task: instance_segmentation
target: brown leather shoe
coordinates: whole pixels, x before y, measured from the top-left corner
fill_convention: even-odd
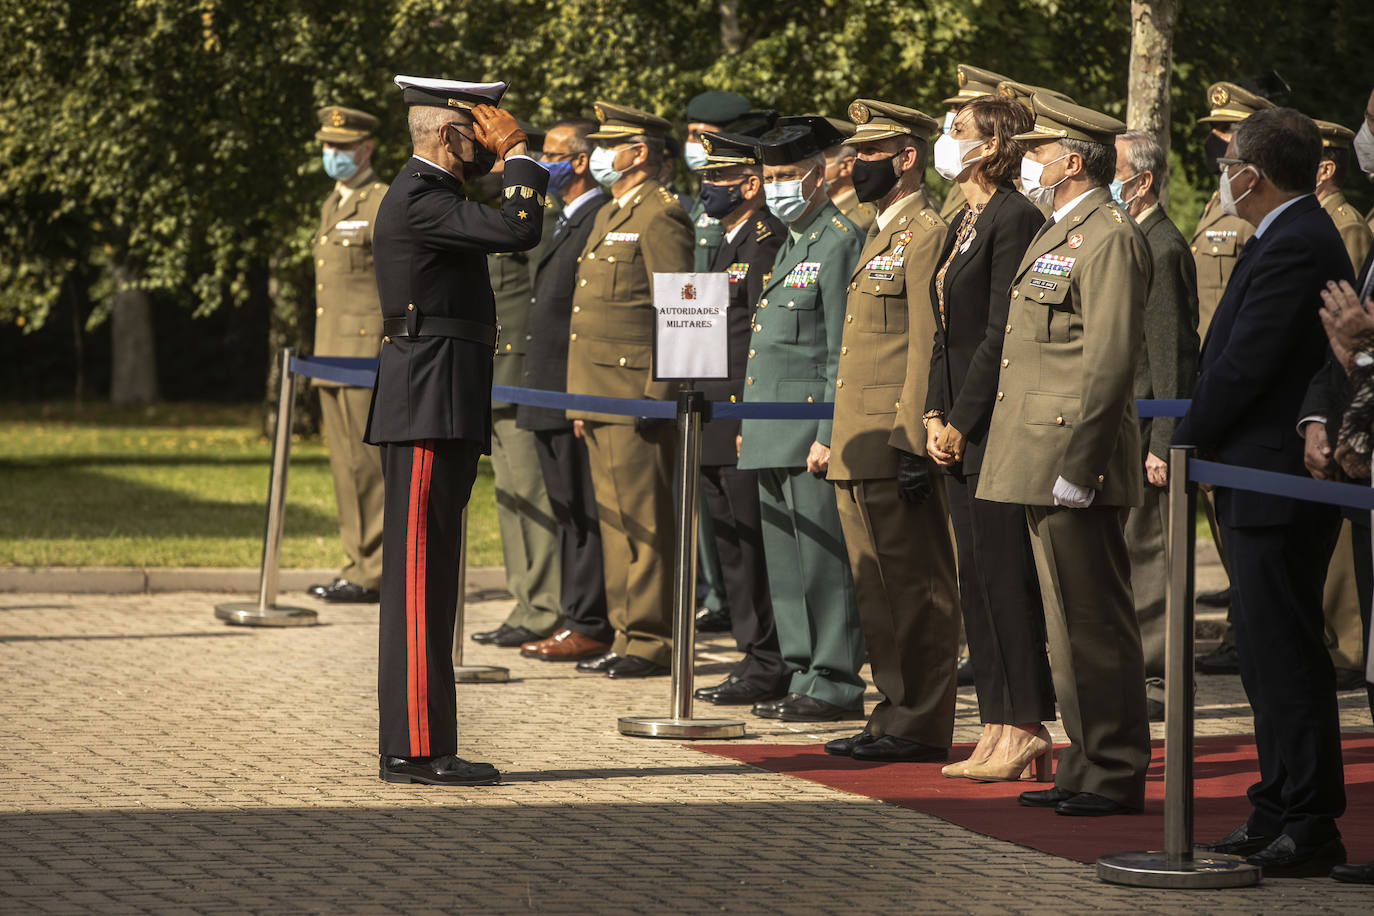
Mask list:
[[[521,646],[520,654],[525,657],[546,661],[559,661],[568,662],[597,657],[610,651],[610,644],[598,641],[575,631],[565,628],[545,639],[526,643]]]

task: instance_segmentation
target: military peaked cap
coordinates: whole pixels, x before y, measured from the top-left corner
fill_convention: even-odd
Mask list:
[[[317,113],[321,126],[315,135],[315,139],[332,144],[347,144],[366,139],[374,133],[380,123],[378,118],[360,110],[337,106],[328,106],[320,109]]]
[[[403,91],[403,100],[409,106],[425,106],[469,110],[480,104],[498,105],[507,88],[507,84],[502,82],[479,83],[398,75],[393,80]]]
[[[943,100],[943,104],[949,107],[959,107],[976,97],[983,95],[997,95],[999,83],[1008,81],[1008,78],[994,72],[960,63],[957,67],[958,91],[956,95]]]
[[[665,136],[672,127],[667,120],[642,110],[598,100],[594,106],[595,114],[601,126],[597,131],[587,135],[590,140],[615,140],[637,135]]]
[[[1036,93],[1032,98],[1032,110],[1035,120],[1031,131],[1015,135],[1013,139],[1020,141],[1038,141],[1072,139],[1108,145],[1112,145],[1116,136],[1126,130],[1126,125],[1115,118],[1052,96],[1047,96]]]
[[[1239,123],[1257,111],[1276,107],[1271,101],[1234,83],[1224,81],[1216,83],[1209,87],[1207,95],[1210,111],[1207,116],[1199,118],[1199,123]]]
[[[940,130],[940,122],[915,109],[884,101],[869,99],[857,99],[849,105],[847,113],[856,126],[855,132],[847,140],[851,143],[863,143],[903,135],[929,140]]]

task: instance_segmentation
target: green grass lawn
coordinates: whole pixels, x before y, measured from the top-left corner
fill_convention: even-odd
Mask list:
[[[270,463],[270,441],[260,433],[258,406],[179,404],[119,410],[103,405],[0,405],[0,565],[41,566],[257,567],[260,561]],[[297,437],[292,444],[281,560],[283,568],[339,567],[344,560],[338,537],[332,482],[323,440]],[[471,501],[469,562],[477,567],[501,564],[490,466],[484,458]]]

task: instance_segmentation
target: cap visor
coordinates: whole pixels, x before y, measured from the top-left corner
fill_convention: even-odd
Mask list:
[[[883,127],[868,128],[860,127],[853,135],[844,140],[845,143],[865,143],[898,136],[909,136],[909,132],[894,130]]]
[[[321,129],[315,133],[315,139],[323,142],[336,143],[351,143],[365,139],[371,136],[370,132],[335,129]]]

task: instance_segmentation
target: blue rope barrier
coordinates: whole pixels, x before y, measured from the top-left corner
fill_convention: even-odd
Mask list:
[[[1301,476],[1229,465],[1198,459],[1194,459],[1188,462],[1190,480],[1215,486],[1232,488],[1307,501],[1370,511],[1374,511],[1374,488],[1355,484],[1318,480]]]
[[[676,402],[617,398],[494,385],[492,389],[492,397],[494,401],[557,409],[573,410],[615,415],[670,419],[676,418]]]
[[[295,374],[354,387],[372,388],[374,383],[378,360],[374,358],[325,357],[318,356],[309,358],[293,357],[290,361],[290,371]]]

